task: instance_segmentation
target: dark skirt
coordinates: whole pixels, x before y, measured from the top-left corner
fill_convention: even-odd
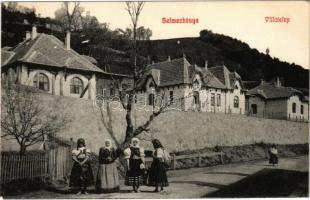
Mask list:
[[[147,182],[149,186],[155,186],[156,184],[156,183],[160,186],[167,186],[169,185],[168,182],[165,165],[162,161],[156,158],[154,158],[149,171],[148,181]]]
[[[91,166],[89,162],[84,163],[82,166],[80,165],[76,162],[74,162],[71,172],[70,178],[70,182],[69,186],[72,187],[80,187],[89,186],[93,184],[93,174]]]
[[[132,186],[134,182],[140,184],[138,185],[142,185],[144,182],[143,176],[144,174],[144,169],[141,169],[140,166],[143,163],[141,159],[131,159],[130,158],[129,163],[130,170],[127,171],[126,176],[125,185],[127,185]]]
[[[269,162],[271,164],[278,164],[278,156],[275,154],[270,153]]]
[[[107,193],[118,192],[120,187],[117,166],[115,162],[113,162],[109,164],[99,164],[98,173],[97,175],[96,186],[97,191],[101,193]]]

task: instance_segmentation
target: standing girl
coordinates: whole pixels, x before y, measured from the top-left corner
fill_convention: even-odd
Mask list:
[[[87,192],[86,193],[87,186],[91,185],[93,182],[93,175],[91,167],[89,160],[90,152],[90,150],[85,148],[85,140],[81,138],[77,140],[77,148],[72,151],[72,157],[74,162],[71,173],[70,180],[70,187],[72,187],[77,188],[78,192],[77,194],[86,194]]]
[[[153,192],[157,192],[159,191],[158,188],[160,185],[162,191],[165,186],[168,186],[168,182],[167,178],[165,165],[164,162],[164,149],[161,143],[158,139],[153,139],[152,142],[154,148],[153,157],[153,162],[152,162],[149,174],[148,181],[148,185],[153,186],[155,186],[155,191]]]
[[[124,155],[125,153],[125,158],[127,161],[128,170],[126,176],[126,185],[130,185],[133,186],[133,191],[135,192],[139,192],[139,186],[143,184],[143,178],[145,166],[144,163],[144,159],[145,155],[144,153],[144,149],[139,146],[139,139],[137,138],[132,138],[130,147],[126,149],[125,148]]]
[[[278,165],[278,151],[275,144],[273,144],[270,149],[269,152],[269,163],[273,165],[274,167],[277,163]]]
[[[99,166],[96,183],[96,188],[98,192],[109,193],[114,192],[118,192],[120,187],[119,186],[119,179],[117,167],[116,160],[119,155],[116,150],[112,147],[112,143],[110,139],[106,139],[104,145],[104,147],[100,148],[99,155]]]

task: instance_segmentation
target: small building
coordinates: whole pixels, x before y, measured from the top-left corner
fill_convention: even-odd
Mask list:
[[[70,48],[70,32],[67,33],[64,43],[54,36],[42,33],[37,33],[37,29],[34,25],[31,32],[26,32],[26,39],[14,47],[6,47],[1,49],[1,76],[3,82],[10,82],[35,87],[41,90],[54,95],[65,96],[88,99],[95,99],[97,94],[103,94],[107,91],[111,91],[122,87],[122,81],[125,80],[128,82],[129,77],[125,75],[106,72],[96,66],[97,62],[94,58],[80,54]]]
[[[170,58],[166,61],[150,64],[147,68],[146,72],[138,84],[138,88],[137,101],[144,103],[147,105],[157,105],[170,102],[170,107],[184,111],[192,110],[193,111],[212,112],[229,113],[244,114],[245,110],[245,95],[240,75],[235,72],[230,72],[224,65],[210,68],[209,69],[206,61],[204,68],[190,64],[187,60],[185,56],[182,58],[170,60]]]
[[[248,91],[246,95],[247,101],[247,109],[248,115],[253,116],[271,118],[281,119],[285,119],[297,121],[309,121],[309,111],[308,113],[309,105],[309,98],[300,91],[296,89],[290,87],[286,87],[282,86],[281,82],[278,77],[275,82],[265,83],[267,82],[262,81],[260,85]]]

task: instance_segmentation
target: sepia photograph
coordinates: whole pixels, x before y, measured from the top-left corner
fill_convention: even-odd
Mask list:
[[[26,1],[1,1],[1,81],[0,198],[9,199],[165,199],[232,198],[309,198],[309,50],[310,46],[309,1],[225,1]]]

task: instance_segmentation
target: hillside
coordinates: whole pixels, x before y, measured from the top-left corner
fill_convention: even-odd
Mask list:
[[[184,52],[191,63],[203,66],[206,59],[210,66],[224,63],[231,71],[236,70],[242,77],[248,87],[253,87],[262,79],[269,81],[275,78],[276,76],[283,77],[284,85],[299,88],[306,88],[308,94],[309,76],[309,71],[296,64],[290,64],[271,57],[258,51],[247,44],[237,39],[207,30],[201,30],[200,37],[192,38],[180,38],[161,40],[147,40],[139,42],[139,54],[138,65],[142,66],[152,61],[156,62],[166,60],[168,56],[175,58],[181,57]],[[79,53],[91,56],[97,59],[99,68],[112,73],[131,74],[130,63],[130,41],[115,32],[117,31],[104,28],[93,27],[81,32],[76,32],[72,33],[71,42],[71,47],[75,49]],[[38,32],[52,34],[59,38],[60,40],[64,40],[64,34],[60,30],[59,22],[49,18],[40,18],[33,12],[25,14],[17,11],[8,11],[2,3],[2,27],[1,46],[14,46],[21,42],[25,36],[25,32],[31,30],[32,24],[37,24]]]
[[[309,71],[296,64],[291,64],[281,61],[277,58],[273,58],[268,55],[258,52],[258,50],[252,48],[247,44],[239,40],[224,35],[213,33],[207,30],[200,31],[200,37],[194,38],[180,38],[161,40],[157,40],[143,41],[139,43],[140,47],[140,53],[145,57],[150,56],[152,60],[157,61],[166,60],[169,55],[172,58],[180,57],[184,52],[190,62],[203,66],[206,59],[210,66],[224,63],[231,71],[236,70],[242,77],[246,81],[258,81],[262,79],[269,81],[276,77],[276,76],[283,77],[284,85],[289,86],[303,88],[308,88],[309,78]]]
[[[307,123],[301,123],[282,120],[256,118],[239,115],[229,115],[213,113],[192,112],[170,111],[160,115],[159,117],[155,119],[150,128],[150,134],[140,136],[144,139],[141,144],[147,149],[152,149],[150,140],[153,138],[159,138],[169,151],[177,151],[201,149],[206,147],[225,146],[237,146],[262,142],[266,143],[289,144],[299,144],[306,143],[309,139],[309,128]],[[126,126],[125,117],[125,112],[117,110],[113,110],[110,115],[106,112],[102,113],[106,124],[102,122],[100,111],[94,107],[93,102],[89,100],[66,97],[53,96],[48,94],[39,94],[43,105],[52,112],[56,112],[68,115],[72,121],[68,124],[66,128],[56,135],[66,139],[73,138],[74,141],[81,137],[85,138],[87,144],[93,151],[97,152],[102,145],[105,138],[112,138],[107,129],[109,122],[114,132],[114,137],[121,143],[124,139],[124,135]],[[145,111],[135,110],[134,124],[138,125],[145,121],[149,113]],[[16,144],[12,141],[2,140],[2,150],[12,150],[16,149]],[[52,108],[56,102],[58,107]]]

